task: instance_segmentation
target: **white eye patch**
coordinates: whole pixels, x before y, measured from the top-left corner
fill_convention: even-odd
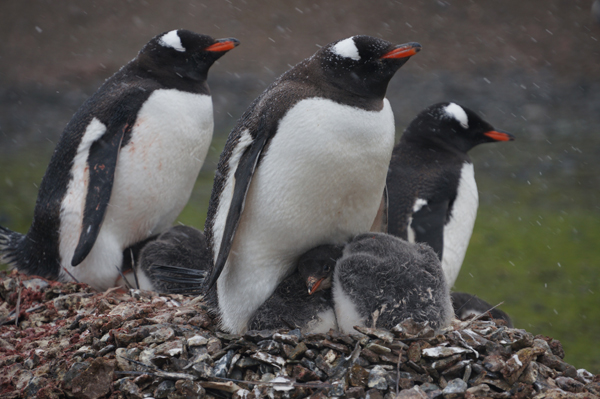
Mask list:
[[[469,127],[468,122],[468,117],[466,113],[463,108],[458,105],[454,103],[451,103],[444,108],[446,116],[453,118],[459,122],[462,127],[466,129]]]
[[[350,37],[339,42],[335,44],[332,48],[332,52],[342,57],[344,57],[359,61],[361,58],[359,52],[352,37]]]
[[[177,33],[177,30],[173,30],[163,35],[159,40],[159,44],[166,47],[170,47],[176,50],[181,52],[185,52],[187,50],[183,46],[181,42],[180,38]]]

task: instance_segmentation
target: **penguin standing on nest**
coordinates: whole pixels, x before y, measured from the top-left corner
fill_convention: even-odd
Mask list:
[[[409,125],[394,150],[387,177],[388,204],[387,215],[387,232],[410,242],[428,243],[440,257],[447,282],[452,288],[458,275],[469,243],[476,217],[478,205],[478,194],[473,164],[467,152],[474,147],[483,143],[515,140],[511,134],[495,129],[474,112],[455,103],[447,102],[433,105],[421,112]]]
[[[249,319],[292,270],[301,254],[321,244],[341,244],[361,232],[369,231],[381,201],[395,134],[393,113],[385,96],[388,84],[398,69],[420,50],[420,45],[415,43],[395,45],[381,39],[367,36],[354,36],[327,45],[285,73],[251,104],[230,135],[218,165],[205,227],[206,237],[215,263],[207,282],[208,289],[216,284],[216,293],[212,290],[223,330],[239,334],[246,330]]]
[[[124,256],[131,256],[127,250],[169,228],[188,200],[212,139],[213,127],[212,102],[207,82],[207,74],[212,64],[239,43],[236,39],[216,39],[186,30],[174,30],[156,36],[145,45],[136,57],[105,82],[92,97],[83,104],[70,121],[61,136],[41,184],[31,227],[25,236],[0,226],[0,259],[25,273],[63,281],[78,280],[100,290],[113,287],[119,278]]]

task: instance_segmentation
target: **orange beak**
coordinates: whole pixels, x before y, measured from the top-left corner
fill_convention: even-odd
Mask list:
[[[506,132],[500,131],[489,131],[482,134],[496,141],[514,141],[515,137],[511,134]]]
[[[309,295],[311,295],[318,290],[318,288],[322,282],[325,278],[325,277],[318,279],[314,277],[309,277],[307,280],[308,291]]]
[[[205,50],[206,51],[221,52],[228,51],[234,48],[240,44],[240,43],[237,39],[233,38],[228,38],[226,39],[219,39],[212,45],[208,46]]]
[[[387,53],[380,57],[380,59],[399,59],[409,57],[414,55],[420,51],[423,47],[418,43],[409,43],[400,45],[395,48]]]

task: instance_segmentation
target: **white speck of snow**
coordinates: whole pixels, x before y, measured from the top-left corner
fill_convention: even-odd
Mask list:
[[[35,26],[35,30],[39,33],[42,33],[43,32],[42,28],[38,27],[40,26]]]
[[[469,127],[468,122],[468,117],[466,113],[463,108],[458,105],[454,103],[451,103],[445,107],[444,110],[447,116],[453,118],[459,122],[463,128],[467,129]]]
[[[177,32],[177,30],[173,30],[163,35],[159,40],[159,44],[166,47],[170,47],[176,50],[181,52],[185,52],[187,50],[183,46]]]
[[[352,37],[340,41],[333,46],[332,51],[337,55],[355,60],[360,60],[360,56],[358,50]]]
[[[520,367],[524,366],[523,365],[519,358],[517,354],[514,354],[516,355],[512,355],[514,356],[512,357],[519,366]]]

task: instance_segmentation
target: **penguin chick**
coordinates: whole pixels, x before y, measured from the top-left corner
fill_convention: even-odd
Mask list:
[[[476,296],[471,294],[460,292],[452,292],[451,294],[452,304],[456,318],[463,320],[468,317],[473,315],[477,316],[483,313],[489,312],[490,316],[494,319],[500,319],[505,321],[507,326],[512,328],[513,324],[511,319],[506,312],[502,311],[501,309],[495,308],[492,305]]]
[[[323,245],[312,249],[300,256],[297,265],[297,269],[280,284],[269,298],[258,309],[248,323],[248,328],[254,330],[288,328],[298,328],[304,333],[315,333],[326,332],[332,329],[337,329],[330,287],[332,277],[336,262],[342,255],[343,245]]]
[[[380,233],[368,233],[359,235],[347,244],[335,267],[332,292],[338,326],[343,333],[351,333],[356,325],[390,329],[405,319],[410,318],[417,322],[428,322],[433,329],[440,329],[448,325],[453,316],[449,290],[439,261],[435,253],[429,246],[422,244],[412,244],[393,236]]]
[[[212,139],[213,129],[212,101],[206,79],[209,69],[214,62],[239,43],[236,39],[218,39],[185,30],[175,30],[157,35],[145,45],[136,57],[105,82],[92,97],[81,106],[63,131],[40,186],[32,224],[26,236],[0,227],[0,260],[25,273],[68,282],[72,277],[99,290],[104,290],[115,285],[122,267],[124,250],[164,231],[169,228],[188,200]]]
[[[388,198],[387,225],[388,233],[409,241],[425,243],[432,247],[441,260],[447,283],[452,287],[459,273],[471,236],[478,208],[478,194],[472,161],[467,152],[474,147],[483,143],[515,140],[511,134],[497,130],[471,110],[454,103],[445,102],[432,105],[420,113],[408,126],[394,150],[387,177]]]

